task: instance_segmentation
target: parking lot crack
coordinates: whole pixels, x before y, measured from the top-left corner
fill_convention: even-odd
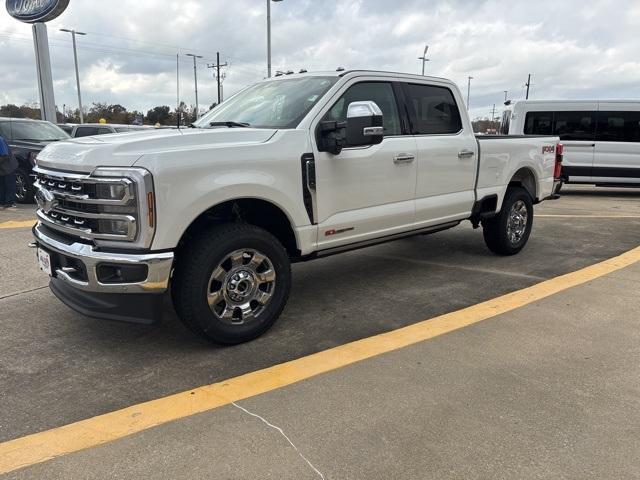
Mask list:
[[[287,441],[296,452],[321,479],[325,480],[324,476],[304,455],[297,447],[281,428],[277,426],[272,424],[264,418],[248,410],[234,402],[230,403],[235,407],[247,414],[258,419],[271,428],[279,432]]]
[[[13,293],[0,296],[0,300],[6,299],[25,294],[30,293],[48,288],[48,284],[44,286],[38,287]]]

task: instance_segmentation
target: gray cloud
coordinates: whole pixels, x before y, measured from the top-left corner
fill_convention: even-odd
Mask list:
[[[492,103],[501,104],[506,89],[512,99],[522,97],[528,72],[533,74],[533,98],[640,98],[640,63],[636,57],[640,46],[640,4],[636,1],[539,1],[407,0],[287,0],[272,4],[274,69],[300,69],[370,68],[419,73],[419,57],[426,43],[430,44],[428,73],[454,79],[466,94],[467,75],[473,76],[471,105],[473,116],[488,116]],[[214,102],[216,91],[211,70],[205,68],[219,50],[229,65],[224,91],[229,94],[266,76],[265,7],[264,0],[205,1],[111,0],[107,2],[72,2],[67,12],[49,25],[57,104],[76,105],[70,39],[56,28],[71,27],[90,33],[79,40],[81,71],[85,102],[106,101],[144,110],[161,103],[175,105],[175,53],[181,54],[181,97],[188,103],[194,102],[192,64],[184,54],[190,52],[206,56],[199,64],[201,104]],[[0,103],[34,101],[38,99],[30,28],[12,19],[0,8]]]

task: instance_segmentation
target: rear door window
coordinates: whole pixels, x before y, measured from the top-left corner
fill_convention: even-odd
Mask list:
[[[460,113],[454,97],[450,89],[438,86],[418,84],[404,84],[406,97],[414,135],[431,134],[456,134],[462,129],[462,123]]]
[[[95,127],[79,127],[76,129],[75,138],[90,136],[97,135],[99,130]]]
[[[11,135],[11,131],[9,122],[5,123],[4,122],[0,122],[0,134],[4,139],[7,142],[12,140]]]
[[[573,112],[555,112],[554,117],[554,127],[553,134],[559,136],[561,140],[570,140],[578,141],[582,140],[590,141],[594,140],[596,121],[594,112],[584,111],[575,111]]]
[[[598,115],[598,120],[596,140],[602,141],[623,142],[640,142],[640,112],[601,111]]]
[[[557,112],[529,112],[526,114],[524,132],[525,135],[555,135],[559,136],[561,140],[586,141],[594,141],[596,122],[596,117],[595,112],[589,111],[559,111]]]
[[[500,129],[500,133],[503,135],[507,135],[509,134],[510,126],[510,122],[512,113],[511,110],[506,110],[503,112],[502,119]]]
[[[553,127],[553,112],[529,112],[526,115],[525,120],[524,135],[552,135]]]

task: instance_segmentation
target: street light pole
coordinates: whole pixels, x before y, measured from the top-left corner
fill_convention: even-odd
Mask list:
[[[86,36],[86,33],[82,32],[78,32],[72,29],[60,29],[60,31],[67,33],[71,33],[72,37],[73,49],[75,66],[75,70],[77,87],[78,101],[79,106],[80,124],[84,123],[83,111],[81,94],[79,73],[77,52],[76,39],[76,35]]]
[[[467,108],[469,111],[470,101],[470,96],[471,80],[475,77],[469,76],[468,78],[468,82],[467,101]]]
[[[192,54],[186,54],[186,56],[189,56],[193,58],[194,72],[195,95],[196,109],[196,113],[195,119],[196,121],[199,117],[199,105],[198,92],[197,69],[196,60],[204,57],[198,55]]]
[[[267,0],[267,45],[268,67],[268,78],[271,78],[272,65],[271,52],[271,1],[279,2],[283,0]]]
[[[425,63],[430,60],[427,58],[426,57],[429,46],[427,45],[426,44],[424,52],[422,57],[418,57],[420,61],[421,59],[422,61],[422,76],[426,75],[425,74]]]
[[[504,98],[505,104],[506,104],[508,97],[508,91],[504,91],[505,96]]]

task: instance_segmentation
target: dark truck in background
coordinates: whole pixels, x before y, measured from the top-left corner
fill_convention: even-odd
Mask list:
[[[32,170],[35,165],[35,159],[38,153],[50,143],[71,138],[68,134],[54,124],[46,121],[15,118],[0,118],[0,134],[8,143],[19,164],[16,172],[17,194],[17,202],[22,203],[33,203],[35,192],[34,184],[35,175]]]

